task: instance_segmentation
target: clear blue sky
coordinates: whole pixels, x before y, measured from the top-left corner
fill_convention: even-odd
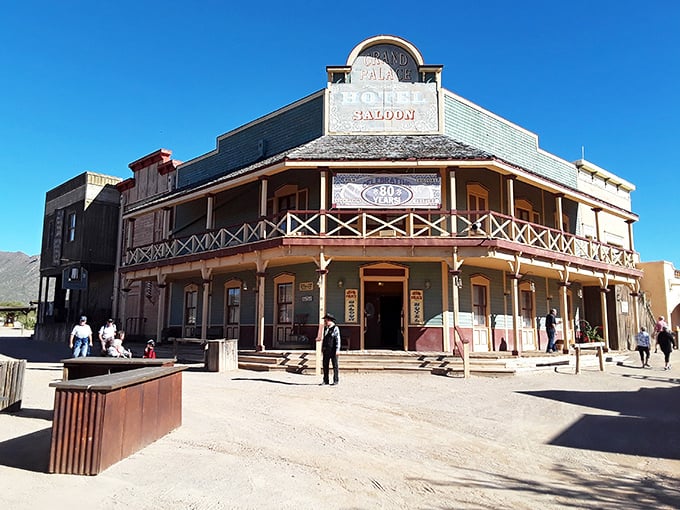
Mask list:
[[[408,39],[420,50],[427,64],[442,64],[444,87],[539,135],[540,147],[570,161],[580,159],[582,145],[588,160],[635,184],[632,209],[641,217],[634,227],[636,248],[644,261],[669,260],[680,270],[680,243],[674,220],[680,209],[679,181],[680,117],[680,2],[665,0],[466,1],[422,2],[396,0],[326,2],[281,1],[233,2],[120,0],[115,2],[25,0],[4,2],[0,19],[0,173],[2,180],[0,251],[21,251],[30,255],[39,253],[46,191],[87,170],[126,178],[132,176],[127,164],[162,147],[173,151],[173,158],[186,161],[212,150],[219,135],[325,87],[327,65],[343,65],[354,46],[367,37],[388,33]]]

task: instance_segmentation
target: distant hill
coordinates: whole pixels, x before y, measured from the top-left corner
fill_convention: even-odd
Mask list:
[[[21,252],[0,252],[0,302],[18,302],[24,304],[38,300],[40,269],[40,255],[29,256]]]

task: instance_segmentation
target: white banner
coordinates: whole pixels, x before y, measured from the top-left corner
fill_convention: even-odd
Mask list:
[[[437,209],[441,208],[441,180],[439,174],[338,174],[333,176],[332,187],[332,204],[333,208],[395,209],[414,208]]]

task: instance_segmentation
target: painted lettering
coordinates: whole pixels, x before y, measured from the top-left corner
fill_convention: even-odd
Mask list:
[[[384,120],[411,121],[415,120],[415,110],[409,109],[407,110],[355,110],[352,115],[352,120],[357,121]]]

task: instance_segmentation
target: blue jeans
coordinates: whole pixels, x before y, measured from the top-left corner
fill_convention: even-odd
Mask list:
[[[552,329],[548,329],[546,330],[548,338],[548,343],[547,347],[546,352],[553,352],[555,349],[555,342],[556,330],[557,329],[553,328]]]
[[[89,343],[89,338],[74,338],[73,356],[74,358],[81,357],[86,357],[88,353]]]

